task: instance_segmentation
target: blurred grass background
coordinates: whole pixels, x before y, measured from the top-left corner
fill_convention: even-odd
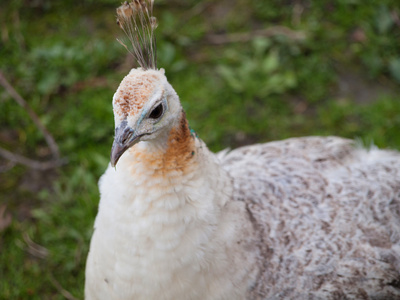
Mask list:
[[[381,147],[400,149],[400,8],[396,0],[327,0],[319,1],[301,0],[269,1],[247,0],[157,0],[155,12],[160,24],[157,30],[159,67],[165,68],[167,77],[180,96],[191,126],[213,151],[253,143],[306,135],[336,135],[360,139],[368,145],[372,142]],[[37,171],[18,165],[10,169],[6,160],[0,158],[0,299],[83,299],[84,267],[98,201],[97,181],[107,166],[113,137],[112,96],[121,80],[134,65],[133,60],[115,39],[123,36],[115,22],[115,8],[121,3],[113,0],[15,0],[0,4],[0,69],[18,92],[26,99],[55,138],[63,156],[69,160],[67,165],[48,171]],[[50,153],[42,135],[23,109],[0,86],[0,147],[39,160],[48,160]]]

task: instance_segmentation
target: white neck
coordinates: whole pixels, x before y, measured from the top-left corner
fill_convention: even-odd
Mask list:
[[[244,276],[248,276],[246,268],[232,264],[238,254],[231,252],[232,258],[227,258],[224,249],[241,237],[236,236],[236,230],[232,210],[244,209],[240,203],[228,203],[232,190],[230,178],[219,166],[214,156],[200,140],[190,137],[193,141],[193,158],[184,160],[189,162],[184,166],[164,156],[169,155],[167,150],[163,155],[155,153],[155,145],[150,142],[141,143],[123,155],[116,170],[109,168],[101,180],[115,183],[111,186],[101,185],[101,203],[95,225],[96,230],[92,240],[91,251],[100,251],[98,260],[108,257],[111,263],[102,263],[95,272],[104,273],[109,283],[103,293],[108,293],[109,299],[218,299],[218,293],[229,295],[233,285],[243,285],[243,289],[235,289],[236,292],[245,289]],[[173,170],[164,165],[164,169],[159,166],[170,160],[174,162],[169,166],[179,166]],[[221,274],[232,271],[234,278],[227,278]],[[94,252],[90,257],[97,257]]]

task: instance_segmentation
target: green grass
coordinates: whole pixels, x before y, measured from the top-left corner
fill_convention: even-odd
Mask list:
[[[156,12],[160,25],[157,30],[159,66],[165,68],[168,78],[180,96],[191,126],[213,151],[253,143],[306,135],[333,135],[362,139],[367,145],[372,141],[380,147],[400,149],[400,43],[400,27],[395,17],[400,15],[396,0],[375,1],[345,0],[311,2],[238,0],[234,1],[161,1],[156,1]],[[0,233],[0,299],[65,299],[61,289],[83,299],[84,267],[98,201],[97,181],[106,168],[113,136],[112,96],[121,80],[133,65],[125,50],[114,39],[123,35],[115,24],[114,8],[121,2],[112,0],[20,1],[4,3],[0,12],[0,68],[12,84],[31,105],[54,136],[68,164],[53,171],[37,172],[18,165],[0,175],[0,208],[5,205],[12,216],[12,223]],[[49,152],[42,136],[23,110],[0,87],[0,146],[36,159],[48,159]],[[263,37],[252,36],[253,30],[280,25],[306,34],[305,40],[295,40],[282,35]],[[231,35],[235,33],[248,33],[249,41],[216,45],[210,43],[209,34]]]

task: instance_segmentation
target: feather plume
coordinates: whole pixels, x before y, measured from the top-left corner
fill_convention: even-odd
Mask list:
[[[157,19],[152,15],[154,0],[134,0],[130,2],[126,1],[117,9],[117,23],[126,34],[132,46],[132,50],[129,49],[127,45],[120,40],[117,39],[134,57],[138,63],[144,70],[151,69],[157,69],[156,42],[154,31],[157,27]]]

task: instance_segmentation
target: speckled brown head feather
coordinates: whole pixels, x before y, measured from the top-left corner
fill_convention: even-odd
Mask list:
[[[157,19],[152,15],[154,0],[134,0],[130,2],[126,1],[117,9],[117,23],[125,33],[132,45],[132,51],[120,40],[117,39],[134,57],[140,66],[144,70],[157,68],[156,45],[156,39],[154,32],[157,26]]]
[[[142,109],[146,102],[154,92],[154,90],[157,86],[160,79],[159,71],[144,71],[140,69],[133,69],[123,80],[114,96],[114,113],[118,117],[124,118],[128,116],[133,116],[138,114]]]

